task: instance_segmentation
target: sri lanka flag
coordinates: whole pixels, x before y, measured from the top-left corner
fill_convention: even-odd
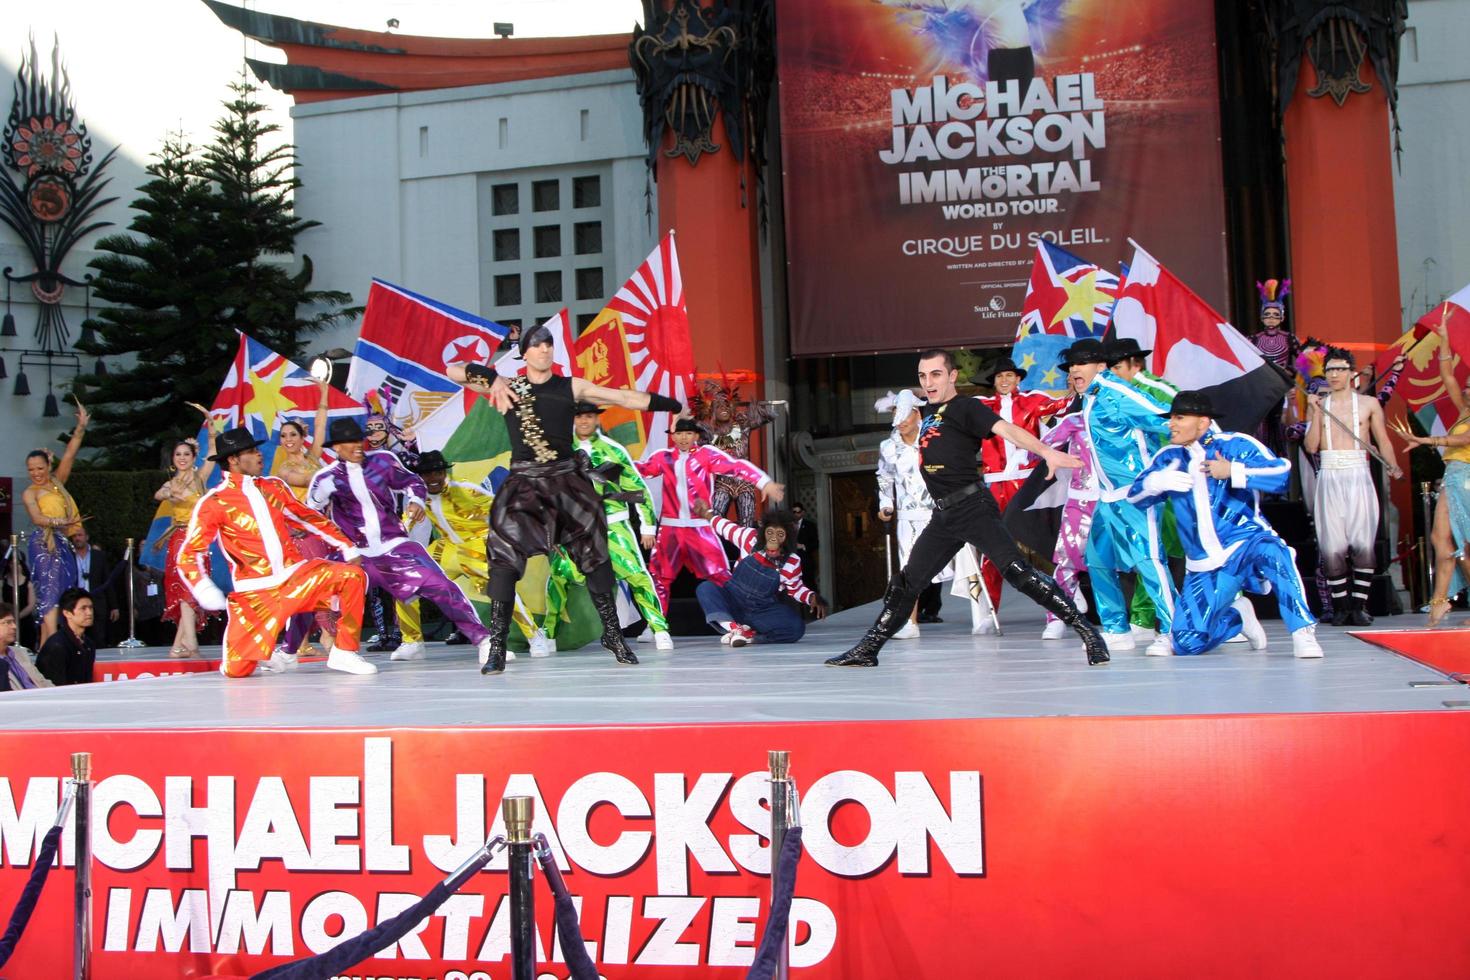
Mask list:
[[[1413,327],[1381,354],[1377,362],[1377,376],[1381,378],[1398,355],[1407,354],[1407,361],[1395,392],[1407,402],[1409,412],[1413,413],[1427,434],[1442,435],[1457,421],[1457,413],[1446,392],[1439,368],[1440,340],[1434,333],[1442,318],[1447,325],[1451,353],[1460,352],[1460,357],[1451,363],[1457,383],[1463,387],[1470,372],[1465,352],[1470,351],[1470,284],[1426,312]]]
[[[1019,386],[1024,390],[1040,390],[1058,394],[1066,389],[1066,375],[1057,368],[1062,352],[1076,339],[1103,336],[1120,286],[1118,275],[1090,263],[1043,239],[1038,245],[1012,355],[1018,366],[1029,373]]]

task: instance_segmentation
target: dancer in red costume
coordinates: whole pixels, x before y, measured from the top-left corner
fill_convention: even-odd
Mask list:
[[[767,501],[781,502],[785,486],[774,482],[763,471],[748,461],[735,459],[711,445],[697,445],[701,429],[693,419],[683,417],[676,422],[672,437],[675,446],[658,451],[636,465],[640,474],[646,478],[663,476],[661,514],[654,548],[648,564],[662,606],[667,613],[670,587],[681,568],[687,567],[698,579],[723,585],[731,578],[724,549],[707,521],[696,516],[691,506],[696,502],[711,503],[715,475],[727,475],[754,484]]]
[[[1028,373],[1007,356],[996,362],[988,375],[972,379],[973,383],[990,385],[995,393],[989,396],[976,396],[978,400],[1004,420],[1039,438],[1041,421],[1061,413],[1072,400],[1071,394],[1056,399],[1040,391],[1019,391],[1018,386]],[[1010,501],[1035,468],[1036,458],[1020,447],[998,437],[990,437],[982,443],[982,455],[986,484],[995,498],[999,511],[1003,514]],[[992,604],[998,610],[1003,579],[1000,571],[988,557],[982,557],[980,572]],[[984,621],[977,621],[976,626],[982,629],[988,624],[988,618]]]
[[[297,500],[283,480],[260,476],[263,466],[260,442],[246,428],[233,428],[219,435],[213,460],[225,466],[224,479],[196,504],[176,563],[179,572],[204,610],[229,610],[221,672],[232,679],[248,676],[258,668],[270,674],[295,666],[295,653],[273,646],[291,615],[335,607],[339,615],[338,632],[326,666],[353,674],[376,674],[376,667],[361,658],[358,651],[367,575],[356,565],[359,553],[349,538],[326,518]],[[342,553],[347,563],[301,558],[288,533],[291,525],[304,527]],[[235,589],[227,598],[205,573],[203,558],[217,536],[230,564]]]

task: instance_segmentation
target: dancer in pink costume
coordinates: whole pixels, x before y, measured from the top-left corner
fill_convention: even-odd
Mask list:
[[[1065,446],[1069,455],[1079,460],[1080,465],[1071,471],[1067,499],[1063,509],[1057,542],[1053,553],[1054,577],[1060,587],[1082,611],[1086,612],[1086,604],[1079,585],[1079,573],[1085,566],[1085,555],[1095,506],[1099,496],[1098,484],[1092,470],[1090,444],[1084,418],[1080,411],[1072,411],[1041,437],[1044,444],[1059,448]],[[1048,640],[1065,638],[1066,625],[1049,611],[1041,638]],[[1067,380],[1073,391],[1079,394],[1088,387],[1089,379],[1074,369]]]
[[[700,433],[699,425],[692,418],[679,418],[672,433],[673,447],[660,450],[636,465],[644,478],[663,477],[661,513],[655,545],[648,564],[663,610],[668,609],[670,587],[681,568],[687,567],[698,579],[723,585],[731,578],[724,549],[708,522],[696,516],[691,506],[697,501],[710,505],[715,475],[729,475],[756,485],[767,501],[781,502],[785,486],[772,481],[766,473],[748,461],[735,459],[711,445],[697,445]]]

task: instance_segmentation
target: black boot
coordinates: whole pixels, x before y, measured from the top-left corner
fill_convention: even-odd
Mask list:
[[[891,579],[883,598],[883,608],[875,622],[853,648],[843,654],[826,660],[824,665],[846,667],[870,667],[878,665],[878,654],[884,644],[908,619],[916,600],[916,593],[906,588],[901,572]]]
[[[1351,597],[1347,624],[1357,627],[1366,627],[1373,625],[1374,619],[1368,612],[1366,607],[1367,601],[1366,597],[1355,595]]]
[[[512,603],[491,598],[489,602],[490,610],[489,621],[486,625],[489,632],[487,639],[482,642],[488,646],[488,654],[482,662],[481,673],[485,675],[502,673],[505,669],[506,661],[506,641],[512,613]]]
[[[601,641],[602,645],[613,653],[618,663],[626,665],[635,665],[640,663],[622,635],[615,600],[611,592],[588,592],[604,626]]]
[[[1341,596],[1334,594],[1332,598],[1333,614],[1329,621],[1330,625],[1337,627],[1345,626],[1350,622],[1351,610],[1348,598],[1345,594]]]
[[[1003,570],[1003,576],[1013,587],[1056,616],[1075,631],[1083,641],[1089,666],[1109,663],[1110,658],[1105,641],[1096,627],[1091,624],[1052,578],[1023,562],[1015,561]]]

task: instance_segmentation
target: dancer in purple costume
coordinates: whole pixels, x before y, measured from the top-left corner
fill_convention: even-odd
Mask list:
[[[1057,448],[1064,447],[1081,465],[1071,471],[1067,499],[1063,509],[1057,542],[1053,553],[1054,577],[1058,585],[1082,612],[1086,612],[1086,603],[1080,587],[1079,572],[1086,567],[1085,556],[1094,510],[1099,497],[1099,487],[1092,470],[1092,455],[1085,419],[1079,410],[1073,410],[1041,437],[1043,444]],[[1044,640],[1064,639],[1066,625],[1049,610],[1042,636]],[[1074,368],[1067,380],[1072,391],[1080,395],[1088,387],[1089,379]]]
[[[315,474],[308,492],[308,504],[319,511],[331,505],[333,520],[358,546],[370,583],[381,588],[400,601],[421,597],[435,603],[441,611],[473,644],[487,644],[489,635],[462,590],[447,577],[421,544],[410,540],[394,504],[394,493],[402,494],[410,522],[421,520],[427,490],[421,478],[407,470],[391,451],[364,451],[365,434],[354,419],[333,419],[324,445],[337,453],[338,460]],[[391,654],[394,660],[420,659],[423,655],[422,646],[406,644]]]

